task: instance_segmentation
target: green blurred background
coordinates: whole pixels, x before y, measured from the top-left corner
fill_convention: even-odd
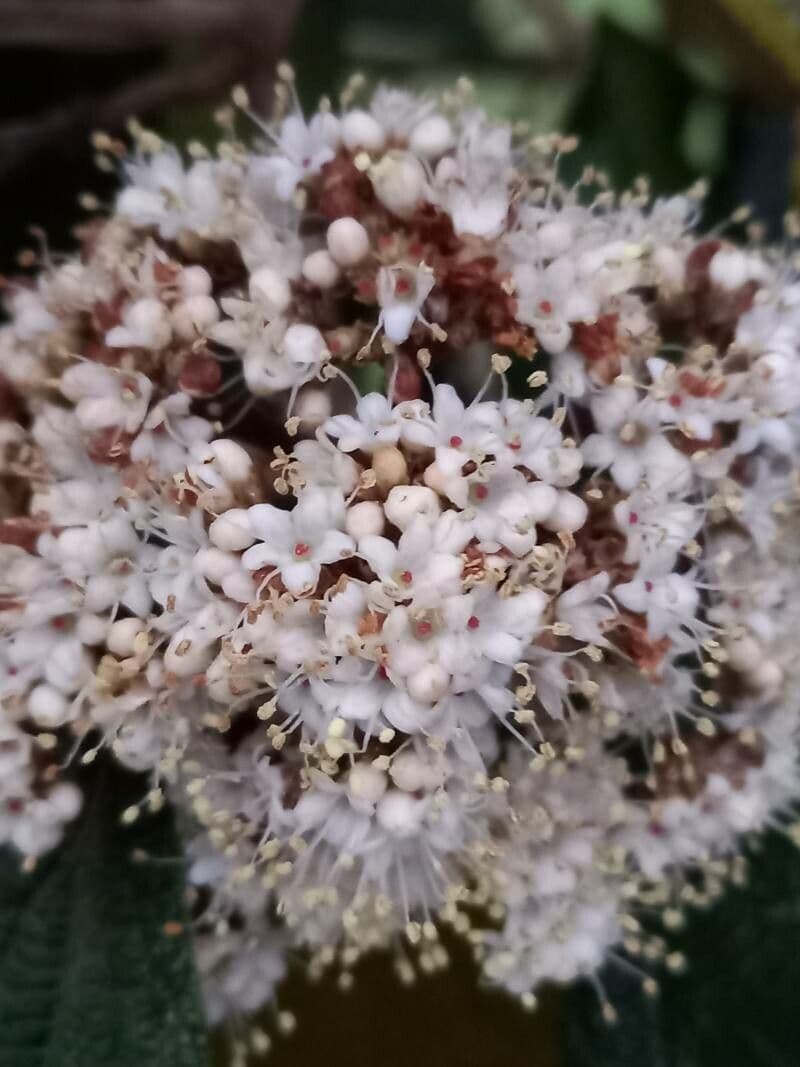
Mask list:
[[[111,190],[112,178],[94,172],[88,138],[91,129],[120,130],[131,113],[146,119],[178,138],[213,135],[209,112],[232,84],[243,81],[267,110],[274,61],[287,55],[295,62],[303,101],[312,107],[321,93],[335,94],[355,69],[372,77],[429,89],[444,86],[465,72],[475,81],[479,100],[494,114],[528,121],[535,131],[578,132],[583,146],[576,163],[588,159],[607,168],[618,183],[647,172],[658,190],[679,189],[701,174],[711,179],[710,219],[743,201],[752,202],[774,233],[791,195],[795,148],[795,114],[800,85],[800,2],[791,0],[0,0],[0,192],[4,206],[0,262],[8,270],[31,222],[46,226],[57,245],[64,242],[77,215],[76,189]]]
[[[234,83],[243,82],[267,111],[274,62],[287,55],[296,66],[301,97],[310,108],[322,93],[336,94],[352,71],[422,89],[439,89],[465,73],[475,82],[478,99],[491,113],[528,122],[533,131],[559,130],[581,135],[575,166],[590,160],[608,170],[617,184],[647,173],[658,192],[681,189],[702,175],[709,179],[708,225],[742,202],[750,203],[773,236],[797,190],[797,107],[800,94],[800,3],[784,0],[298,0],[0,0],[0,271],[13,272],[17,252],[30,241],[29,223],[45,227],[55,248],[69,244],[71,227],[81,218],[77,193],[89,189],[109,197],[115,177],[95,170],[89,140],[92,129],[120,132],[133,113],[179,140],[215,135],[209,115]],[[606,1049],[598,1059],[564,1044],[577,1003],[548,993],[539,1012],[529,1016],[507,998],[478,989],[469,960],[461,949],[450,972],[403,990],[378,960],[365,963],[350,994],[341,993],[332,980],[309,988],[298,970],[280,997],[299,1017],[299,1031],[289,1038],[277,1037],[269,1061],[276,1065],[489,1067],[496,1064],[547,1067],[552,1064],[716,1067],[716,1063],[798,1064],[774,1052],[766,1023],[755,1044],[697,1045],[694,1053]],[[707,994],[717,966],[735,973],[738,960],[719,947],[752,919],[752,910],[734,904],[718,921],[717,941],[701,941],[697,952]],[[737,1031],[723,1016],[732,1004],[722,985],[702,1002],[702,1019],[720,1012],[715,1034]],[[675,1027],[691,1026],[692,985],[684,982]],[[799,1014],[790,1003],[774,1016],[800,1040]],[[779,941],[778,959],[800,958],[796,915],[793,948]],[[780,986],[794,995],[800,976],[783,972]],[[597,1002],[580,1009],[590,1019]],[[755,924],[754,940],[765,944]],[[221,1046],[217,1062],[228,1062]]]

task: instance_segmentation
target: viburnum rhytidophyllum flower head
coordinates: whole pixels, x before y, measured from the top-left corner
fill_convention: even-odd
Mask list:
[[[653,201],[645,185],[616,196],[593,170],[568,186],[558,176],[568,138],[523,140],[476,108],[466,82],[437,99],[379,87],[370,100],[358,79],[311,117],[299,110],[289,70],[282,67],[273,117],[252,116],[238,90],[217,150],[183,152],[135,126],[130,156],[106,137],[103,149],[119,160],[122,187],[113,209],[78,228],[78,251],[7,280],[0,386],[0,836],[31,861],[55,845],[81,804],[68,768],[103,749],[152,780],[143,805],[167,794],[183,812],[190,884],[198,888],[197,939],[211,1021],[254,1010],[271,998],[290,950],[304,949],[312,975],[335,964],[345,985],[364,951],[388,948],[404,981],[446,964],[441,927],[467,938],[487,977],[532,1004],[538,984],[592,975],[616,951],[636,954],[639,904],[659,905],[672,923],[692,887],[736,869],[739,838],[779,824],[790,830],[798,779],[800,573],[798,507],[800,289],[793,260],[749,237],[702,236],[700,191]]]

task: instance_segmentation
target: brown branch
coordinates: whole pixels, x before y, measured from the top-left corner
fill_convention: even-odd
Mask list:
[[[248,0],[142,0],[132,3],[113,0],[0,0],[0,44],[7,47],[33,47],[51,50],[82,52],[133,51],[183,41],[194,41],[237,36],[255,6],[275,11],[268,0],[257,5]]]
[[[14,11],[36,11],[38,20],[51,10],[55,20],[69,26],[69,33],[59,39],[65,42],[70,34],[83,50],[86,41],[77,30],[97,19],[96,28],[116,23],[116,16],[124,11],[123,25],[130,26],[130,36],[140,49],[144,44],[173,44],[169,34],[185,31],[178,25],[183,14],[195,28],[194,43],[206,32],[215,41],[205,40],[200,59],[176,62],[121,86],[101,97],[75,97],[38,116],[0,124],[0,181],[25,168],[37,156],[72,139],[82,145],[91,129],[119,130],[130,116],[145,117],[168,106],[192,100],[212,100],[240,81],[247,85],[256,109],[267,110],[276,61],[285,52],[302,0],[179,0],[142,0],[136,3],[117,3],[112,0],[0,0],[0,20]],[[6,26],[0,29],[0,43],[7,43]],[[100,46],[100,36],[89,37]]]
[[[208,97],[237,81],[239,54],[232,51],[224,51],[215,57],[205,58],[200,62],[164,70],[135,81],[102,98],[78,97],[34,119],[3,124],[0,128],[0,181],[27,164],[31,158],[50,148],[54,142],[63,142],[72,138],[82,139],[88,131],[95,129],[119,129],[130,116],[144,115],[170,103]]]

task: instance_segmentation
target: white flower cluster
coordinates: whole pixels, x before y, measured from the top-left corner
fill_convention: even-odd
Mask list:
[[[402,979],[445,964],[442,924],[466,937],[490,979],[531,1003],[538,984],[592,974],[616,949],[641,954],[637,908],[656,904],[673,926],[685,901],[714,893],[735,863],[740,835],[792,824],[800,724],[798,460],[800,453],[800,284],[785,253],[697,234],[698,195],[652,201],[644,187],[618,197],[590,170],[572,187],[557,178],[565,138],[520,142],[472,105],[465,84],[438,101],[384,88],[357,108],[357,83],[307,121],[294,101],[290,72],[282,71],[276,120],[263,126],[264,145],[246,148],[228,122],[216,156],[194,149],[190,162],[143,130],[113,213],[82,228],[80,251],[8,286],[9,323],[0,329],[0,837],[32,859],[51,848],[79,809],[79,794],[61,770],[108,747],[120,762],[151,777],[140,806],[158,808],[167,794],[183,811],[210,1020],[255,1009],[271,998],[292,947],[306,949],[312,974],[335,963],[345,984],[363,951],[391,948]],[[354,384],[364,367],[385,374],[386,388],[359,396]],[[648,938],[645,957],[666,953],[666,940]]]

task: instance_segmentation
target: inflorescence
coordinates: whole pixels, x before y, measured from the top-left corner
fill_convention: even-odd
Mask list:
[[[381,87],[364,103],[359,78],[308,120],[299,110],[290,69],[282,67],[271,121],[252,116],[242,90],[218,116],[223,136],[214,154],[194,143],[185,155],[133,124],[134,152],[100,134],[95,149],[125,175],[116,203],[81,227],[75,256],[28,255],[33,271],[6,284],[9,322],[0,329],[0,696],[0,835],[31,862],[55,845],[81,805],[68,769],[108,748],[121,763],[150,775],[149,791],[123,821],[171,800],[181,811],[210,1022],[269,1002],[291,952],[304,951],[312,975],[335,965],[344,987],[363,952],[387,947],[403,981],[446,964],[443,926],[466,939],[489,980],[533,1004],[539,983],[593,975],[606,959],[679,962],[667,939],[687,904],[712,898],[741,869],[740,836],[778,826],[797,836],[800,592],[798,503],[800,290],[791,246],[767,248],[741,211],[716,236],[698,233],[703,191],[654,201],[645,182],[619,196],[590,168],[571,186],[558,177],[570,138],[532,138],[486,118],[463,83],[439,99]],[[640,924],[641,912],[661,914],[665,937]]]

